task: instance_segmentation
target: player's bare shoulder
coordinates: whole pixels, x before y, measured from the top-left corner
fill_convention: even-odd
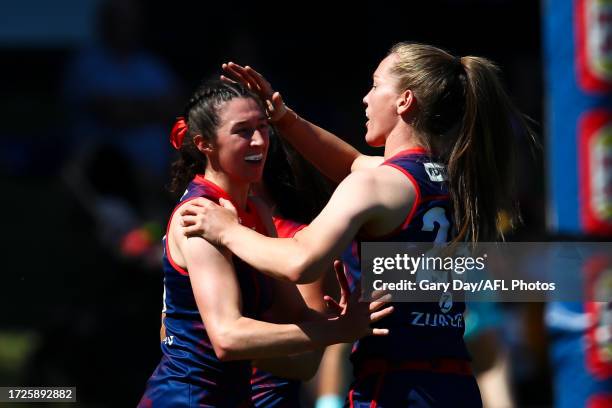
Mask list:
[[[389,208],[404,207],[407,205],[411,205],[415,198],[415,189],[410,177],[406,172],[394,167],[384,165],[368,170],[373,180],[373,186],[378,195]]]
[[[372,193],[376,188],[378,177],[373,168],[367,168],[365,169],[355,170],[346,177],[338,186],[334,194],[336,196],[342,196],[342,197],[347,205],[351,203],[358,205],[369,206],[376,203],[376,197]]]
[[[364,231],[371,236],[378,236],[387,234],[397,228],[405,219],[416,200],[416,191],[410,179],[406,174],[391,166],[381,166],[371,169],[363,170],[363,173],[367,173],[367,177],[370,184],[369,195],[369,199],[375,202],[375,210],[364,227]]]

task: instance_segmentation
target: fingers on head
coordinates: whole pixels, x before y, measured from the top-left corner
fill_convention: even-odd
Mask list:
[[[221,75],[220,78],[223,82],[229,83],[236,84],[237,82],[228,77]]]

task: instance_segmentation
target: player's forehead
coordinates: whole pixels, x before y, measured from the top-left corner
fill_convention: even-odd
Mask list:
[[[219,117],[222,125],[230,125],[232,126],[237,124],[258,121],[266,121],[267,119],[265,114],[261,107],[253,98],[247,97],[241,97],[239,98],[234,98],[220,107]]]
[[[373,74],[373,79],[379,79],[387,77],[391,75],[391,69],[397,64],[399,57],[396,53],[392,53],[387,56],[381,61],[376,69]]]

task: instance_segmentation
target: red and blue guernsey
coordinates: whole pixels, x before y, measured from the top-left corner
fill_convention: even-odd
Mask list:
[[[300,388],[300,381],[283,378],[254,367],[251,382],[253,404],[258,408],[296,408],[301,405],[299,396]],[[288,238],[292,237],[307,225],[274,216],[273,219],[277,232],[278,238]]]
[[[165,249],[163,259],[164,281],[164,304],[161,348],[163,353],[161,361],[148,381],[144,395],[139,403],[139,407],[251,407],[251,362],[246,360],[225,362],[220,361],[216,356],[197,307],[189,277],[188,272],[173,262],[169,254],[166,237],[164,237]],[[271,281],[234,255],[233,261],[242,294],[242,315],[257,319],[264,310],[270,307],[272,286]],[[182,204],[197,197],[204,197],[216,202],[221,198],[230,199],[228,194],[202,176],[196,176],[190,184],[175,210]],[[266,230],[257,212],[255,205],[248,201],[246,211],[239,211],[239,216],[243,225],[248,226],[265,235]]]
[[[348,404],[355,407],[388,406],[456,406],[458,396],[468,406],[481,406],[480,397],[476,383],[471,373],[469,362],[470,358],[463,340],[464,328],[463,314],[465,310],[465,303],[442,298],[438,303],[394,303],[395,310],[392,314],[372,326],[390,329],[389,336],[378,337],[372,336],[363,338],[354,344],[351,359],[354,365],[355,379],[348,397]],[[451,237],[453,226],[452,208],[446,183],[447,177],[446,168],[423,149],[404,150],[386,161],[381,165],[393,167],[400,171],[410,180],[416,192],[416,200],[402,225],[395,231],[385,237],[377,238],[358,236],[359,242],[371,241],[392,242],[447,242]],[[347,268],[351,280],[359,280],[356,268]]]

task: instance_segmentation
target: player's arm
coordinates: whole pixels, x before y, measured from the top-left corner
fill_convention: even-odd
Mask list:
[[[276,289],[275,296],[275,301],[270,311],[271,318],[283,321],[308,321],[324,319],[328,317],[326,304],[323,297],[327,295],[337,299],[339,291],[337,282],[334,276],[334,271],[330,269],[314,282],[309,284],[297,285],[285,281],[275,280]],[[316,373],[325,349],[321,348],[310,352],[274,359],[261,359],[253,362],[255,366],[283,377],[298,379],[304,381],[311,379]],[[344,273],[341,269],[338,273]]]
[[[309,309],[304,300],[296,288],[295,284],[284,281],[275,280],[274,302],[271,308],[266,315],[274,322],[299,322],[323,320],[328,317],[320,313],[314,314],[307,313]],[[259,368],[285,378],[297,379],[302,381],[306,381],[313,377],[317,370],[325,347],[321,347],[307,352],[280,357],[257,359],[253,361],[254,365]],[[323,294],[321,294],[321,301],[323,298]]]
[[[189,202],[181,211],[185,234],[203,235],[208,240],[226,247],[236,255],[260,271],[277,279],[286,280],[296,283],[310,283],[317,279],[343,250],[375,209],[372,194],[367,192],[371,186],[371,180],[363,173],[353,173],[339,185],[326,206],[313,222],[299,232],[292,238],[269,238],[239,224],[233,214],[208,200],[199,199]]]
[[[324,300],[324,295],[334,295],[338,292],[333,269],[311,284],[297,285],[286,281],[274,280],[274,293],[272,305],[264,314],[263,319],[274,323],[287,323],[312,320],[320,320],[329,317],[324,314],[326,307]],[[317,349],[312,351],[289,356],[254,360],[253,364],[257,367],[281,377],[306,381],[313,377],[317,370],[323,354],[324,349]],[[267,235],[271,237],[278,237],[272,218],[272,214],[267,205],[256,197],[251,197],[252,202],[257,206],[261,218],[267,230]]]
[[[223,69],[231,78],[240,82],[258,94],[267,105],[273,123],[283,137],[291,143],[294,148],[328,178],[337,183],[344,179],[352,170],[354,162],[363,155],[355,148],[334,134],[302,118],[286,107],[279,93],[274,91],[269,82],[255,70],[248,66],[244,67],[231,62],[223,65]]]
[[[284,139],[288,140],[295,149],[304,157],[312,163],[315,167],[329,178],[337,183],[343,180],[350,172],[379,166],[385,159],[381,156],[370,156],[362,154],[349,144],[337,136],[298,116],[295,112],[289,110],[275,125]]]
[[[405,215],[405,208],[410,208],[415,199],[414,189],[408,180],[397,170],[391,169],[395,174],[387,174],[390,170],[383,166],[381,168],[353,173],[339,185],[326,206],[316,219],[292,238],[275,239],[266,237],[240,225],[231,213],[207,200],[192,201],[181,213],[185,234],[197,234],[229,248],[236,255],[262,272],[278,279],[284,279],[299,283],[312,282],[339,256],[356,234],[359,229],[373,222],[392,222],[394,227],[400,225]],[[394,183],[397,178],[401,178],[399,183],[389,185],[384,177],[392,177]]]
[[[287,110],[280,120],[274,123],[280,134],[287,141],[305,158],[309,161],[323,174],[334,182],[339,183],[350,173],[354,162],[362,156],[359,151],[336,135],[304,119],[291,110]]]
[[[370,322],[377,321],[391,312],[390,308],[378,310],[384,305],[380,302],[373,302],[369,305],[359,304],[357,297],[346,309],[346,313],[338,317],[321,321],[292,324],[276,324],[264,322],[242,316],[240,291],[236,275],[233,269],[229,252],[223,253],[204,239],[196,237],[188,238],[181,233],[178,223],[173,223],[171,232],[188,270],[196,302],[217,357],[222,360],[252,359],[282,356],[303,352],[323,347],[329,344],[352,341],[369,333],[385,335],[387,331],[369,328]]]
[[[292,309],[285,306],[294,303],[299,305],[290,313],[302,313],[305,320],[323,319],[331,309],[328,310],[325,298],[330,297],[338,301],[341,290],[336,277],[345,277],[344,264],[338,261],[334,263],[335,271],[331,268],[314,282],[309,284],[297,285],[298,295],[287,290],[282,292],[280,301],[275,303],[272,312],[281,319],[289,318],[285,311]],[[324,349],[318,349],[312,352],[289,356],[284,358],[257,360],[253,362],[255,366],[287,378],[293,378],[305,381],[310,380],[316,373],[323,356],[331,347]],[[339,283],[344,285],[344,292],[349,293],[348,283],[345,278]],[[281,286],[291,285],[295,289],[295,285],[282,281],[275,280]],[[306,305],[306,313],[303,313]]]

